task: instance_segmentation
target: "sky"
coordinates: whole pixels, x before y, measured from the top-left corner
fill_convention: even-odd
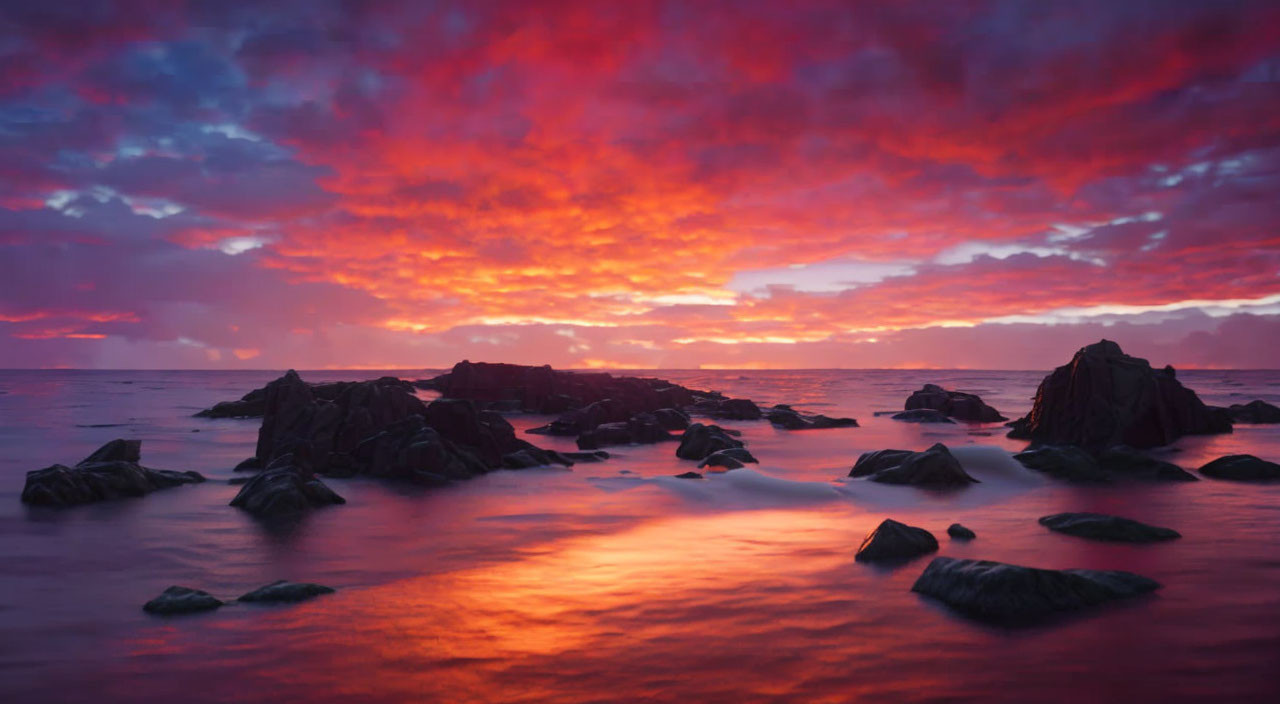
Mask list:
[[[599,2],[206,2],[0,1],[0,367],[155,368],[424,368],[467,359],[588,368],[1049,368],[1104,336],[1160,365],[1257,368],[1280,365],[1280,2],[1262,1]]]

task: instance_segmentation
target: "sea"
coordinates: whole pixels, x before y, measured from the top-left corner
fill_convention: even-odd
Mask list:
[[[280,371],[50,371],[0,371],[0,701],[7,702],[1098,702],[1280,702],[1280,484],[1219,481],[1073,486],[1028,471],[1010,457],[1026,445],[1007,438],[1002,425],[914,425],[875,413],[896,410],[924,382],[976,393],[1012,419],[1025,414],[1044,371],[625,371],[813,413],[857,417],[860,427],[787,432],[762,421],[721,423],[739,430],[760,464],[695,480],[674,478],[696,465],[674,457],[675,444],[609,448],[613,458],[597,464],[498,472],[440,489],[361,479],[325,479],[348,503],[319,509],[287,528],[267,526],[230,505],[234,465],[253,454],[259,419],[196,419],[194,412],[264,385]],[[1157,593],[1027,628],[979,624],[910,589],[931,557],[888,568],[854,562],[863,537],[886,517],[926,528],[940,538],[939,555],[1051,568],[1125,569],[1161,582]],[[76,462],[113,437],[141,439],[144,466],[201,471],[210,481],[137,497],[60,510],[24,506],[19,499],[26,471]],[[860,453],[885,448],[922,449],[941,441],[981,483],[943,494],[846,478]],[[149,616],[140,606],[172,584],[231,598],[279,578],[335,586],[336,593],[288,606],[231,605],[210,613],[175,617]],[[1182,539],[1150,545],[1100,543],[1047,531],[1036,518],[1065,510],[1112,513],[1179,530]],[[1280,461],[1280,425],[1243,426],[1226,435],[1185,438],[1157,455],[1192,471],[1221,454],[1248,453]],[[1212,405],[1280,400],[1280,371],[1183,371],[1178,378]],[[307,381],[431,377],[441,370],[302,371]],[[571,438],[524,435],[544,448],[575,449]],[[951,541],[944,530],[956,521],[977,532],[973,541]],[[550,417],[514,414],[507,417],[522,434]]]

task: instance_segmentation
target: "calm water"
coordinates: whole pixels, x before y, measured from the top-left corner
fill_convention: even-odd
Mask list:
[[[1213,481],[1101,488],[1050,484],[1007,457],[1021,447],[996,428],[914,426],[871,415],[895,408],[924,381],[978,393],[1011,418],[1025,413],[1041,372],[660,372],[678,383],[860,420],[861,428],[788,433],[761,422],[735,422],[762,465],[693,482],[669,476],[695,467],[674,457],[674,445],[613,449],[615,460],[572,468],[499,472],[451,488],[429,491],[360,479],[327,481],[350,503],[314,512],[290,533],[272,533],[227,504],[238,488],[225,484],[235,463],[252,453],[258,421],[192,419],[192,412],[259,386],[277,374],[261,372],[0,372],[0,702],[305,701],[331,702],[878,701],[1278,701],[1280,680],[1280,486]],[[1163,582],[1157,595],[1035,629],[1005,630],[976,625],[909,591],[928,557],[889,571],[855,563],[852,557],[863,536],[886,516],[928,528],[941,537],[941,554],[1051,567],[1124,568]],[[146,466],[201,471],[212,481],[132,499],[59,511],[27,509],[19,501],[24,472],[58,462],[71,464],[113,437],[142,438]],[[840,481],[860,452],[889,447],[919,449],[942,440],[983,483],[944,497],[899,487]],[[289,607],[229,606],[213,613],[168,619],[147,616],[139,606],[171,583],[194,586],[228,598],[280,577],[338,586],[337,594]],[[1046,531],[1035,520],[1046,513],[1083,510],[1112,512],[1178,529],[1184,539],[1152,546],[1098,544]],[[1189,469],[1232,451],[1280,459],[1280,426],[1241,426],[1231,435],[1183,440],[1167,458]],[[1179,377],[1211,404],[1280,399],[1280,372],[1182,372]],[[979,533],[972,543],[951,543],[943,530],[957,520]],[[305,372],[307,380],[372,378],[381,372]],[[572,439],[527,436],[539,445],[572,448]],[[511,416],[519,430],[547,422],[544,416]]]

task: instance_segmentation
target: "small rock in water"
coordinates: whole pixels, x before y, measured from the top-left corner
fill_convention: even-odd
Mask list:
[[[850,472],[849,477],[867,477],[872,481],[883,483],[941,487],[952,486],[965,486],[979,481],[967,474],[945,445],[938,443],[921,452],[913,452],[901,450],[884,450],[866,453],[861,455]]]
[[[699,473],[691,471],[680,474],[674,476],[677,478],[688,479],[702,479],[703,475]]]
[[[952,523],[947,529],[948,535],[955,539],[959,539],[970,540],[976,538],[976,534],[970,529],[958,523]]]
[[[1202,466],[1199,471],[1206,476],[1219,479],[1238,480],[1257,480],[1280,479],[1280,464],[1263,460],[1255,456],[1246,454],[1236,454],[1221,457]]]
[[[205,591],[175,585],[169,587],[157,597],[144,604],[143,608],[146,612],[164,615],[199,612],[213,610],[225,604]]]
[[[939,547],[936,538],[927,530],[911,526],[886,518],[877,528],[867,535],[857,552],[854,560],[876,562],[905,560],[916,556],[936,551]]]
[[[1155,591],[1162,586],[1153,580],[1130,572],[1105,570],[1048,570],[990,561],[936,557],[912,586],[912,591],[938,599],[966,615],[980,620],[1009,625],[1026,625],[1056,614]]]
[[[716,467],[728,470],[742,468],[747,463],[758,463],[757,459],[748,451],[744,448],[728,448],[711,454],[698,465],[699,468]]]
[[[289,603],[302,601],[324,594],[335,593],[334,588],[312,583],[302,583],[279,580],[240,596],[238,600],[244,602],[269,603]]]
[[[1105,514],[1079,512],[1054,514],[1040,518],[1038,522],[1053,531],[1090,539],[1117,542],[1132,542],[1137,543],[1156,542],[1181,538],[1180,533],[1171,529],[1145,524],[1131,519]]]
[[[675,455],[683,459],[702,460],[720,450],[743,447],[744,443],[732,437],[726,430],[715,425],[704,425],[700,423],[692,423],[680,438],[680,443]]]

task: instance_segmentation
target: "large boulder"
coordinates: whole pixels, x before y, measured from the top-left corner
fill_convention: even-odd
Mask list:
[[[905,402],[904,410],[931,409],[958,420],[975,423],[1001,422],[1009,419],[1000,414],[997,410],[983,402],[979,395],[949,390],[933,384],[925,384],[923,388],[911,394]]]
[[[1110,475],[1104,471],[1094,456],[1077,447],[1066,445],[1047,445],[1033,448],[1013,455],[1013,458],[1029,469],[1045,473],[1055,478],[1078,483],[1100,483],[1110,481]]]
[[[1231,432],[1230,417],[1226,412],[1206,406],[1194,393],[1179,382],[1171,366],[1157,371],[1146,360],[1129,356],[1114,342],[1103,340],[1079,350],[1069,364],[1059,367],[1042,381],[1037,391],[1031,413],[1014,423],[1009,436],[1043,443],[1076,445],[1092,452],[1122,444],[1138,448],[1146,448],[1169,444],[1185,435]]]
[[[217,609],[225,603],[204,591],[175,585],[167,588],[158,596],[145,603],[143,607],[145,612],[162,615],[169,615],[202,612]]]
[[[833,418],[820,414],[808,415],[799,413],[787,405],[780,404],[765,412],[765,417],[775,426],[790,430],[824,429],[859,426],[854,418]]]
[[[1267,480],[1280,479],[1280,464],[1263,460],[1255,456],[1246,454],[1236,454],[1220,457],[1199,468],[1200,473],[1213,478],[1233,480]]]
[[[1073,569],[1063,570],[1047,570],[990,561],[936,557],[912,586],[912,591],[938,599],[966,615],[984,621],[1013,625],[1033,623],[1054,615],[1155,591],[1161,585],[1148,578],[1128,572]]]
[[[151,469],[139,464],[141,453],[141,440],[116,439],[104,445],[74,467],[56,465],[27,473],[21,501],[33,505],[64,507],[117,498],[143,496],[157,490],[206,481],[198,472]]]
[[[344,499],[333,491],[316,476],[307,462],[303,457],[290,454],[278,457],[261,472],[246,481],[230,504],[261,518],[271,518],[300,515],[314,507],[346,503]]]
[[[1159,542],[1180,538],[1181,534],[1171,529],[1147,524],[1130,519],[1112,515],[1086,512],[1070,512],[1044,516],[1039,519],[1040,524],[1053,531],[1080,537],[1103,541],[1140,543]]]
[[[887,450],[863,454],[849,473],[850,477],[867,477],[871,480],[883,483],[938,487],[963,486],[979,481],[967,474],[945,445],[938,443],[921,452],[913,452],[898,450]]]
[[[704,425],[700,423],[693,423],[685,431],[680,438],[680,444],[676,451],[676,456],[683,459],[702,460],[720,450],[743,447],[745,443],[732,437],[721,427],[714,425]]]
[[[1280,408],[1260,400],[1255,400],[1246,404],[1233,404],[1227,409],[1233,421],[1242,424],[1273,424],[1280,423]]]
[[[939,550],[939,545],[935,537],[927,530],[911,526],[890,519],[886,519],[865,537],[855,556],[856,561],[883,562],[901,561]]]

